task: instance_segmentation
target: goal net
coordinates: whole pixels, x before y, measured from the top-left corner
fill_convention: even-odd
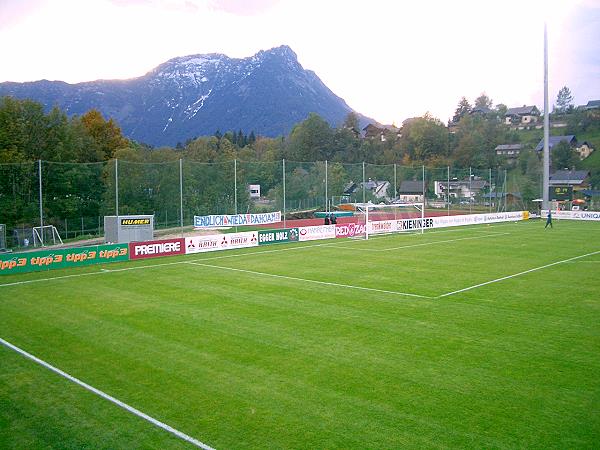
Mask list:
[[[367,239],[372,236],[396,233],[423,233],[425,226],[425,210],[424,203],[414,202],[412,203],[378,204],[366,203],[356,204],[356,214],[358,219],[358,223],[363,225],[364,232],[357,236]]]
[[[45,225],[47,226],[35,227],[33,229],[34,246],[44,246],[49,245],[64,244],[55,226],[51,225]]]

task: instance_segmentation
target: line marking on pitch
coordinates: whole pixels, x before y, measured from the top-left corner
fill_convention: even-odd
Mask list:
[[[336,248],[339,248],[355,250],[370,252],[383,252],[402,249],[415,247],[435,245],[440,244],[461,241],[467,240],[482,239],[488,237],[507,235],[511,233],[493,233],[480,236],[467,237],[423,243],[413,244],[382,249],[359,248],[344,246],[336,246]]]
[[[156,419],[94,387],[65,372],[27,352],[5,340],[0,337],[0,343],[18,353],[50,370],[74,383],[114,404],[139,417],[168,432],[189,443],[205,450],[215,450],[215,449],[188,435]]]
[[[475,285],[471,286],[458,290],[450,292],[440,295],[435,298],[440,298],[471,290],[487,285],[495,283],[520,276],[526,274],[561,264],[568,263],[579,259],[598,254],[600,253],[600,249],[599,251],[597,251],[555,262],[541,266],[517,273],[499,278]]]
[[[189,261],[187,264],[210,268],[239,272],[255,275],[284,279],[309,283],[352,289],[388,294],[404,296],[427,299],[433,299],[434,297],[410,293],[406,293],[397,291],[392,291],[380,289],[330,282],[300,278],[254,271],[243,269],[234,268]]]

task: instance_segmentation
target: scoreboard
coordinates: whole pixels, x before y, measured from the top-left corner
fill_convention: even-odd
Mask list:
[[[562,201],[569,200],[569,201],[573,199],[573,186],[552,186],[549,190],[549,199],[555,201]]]

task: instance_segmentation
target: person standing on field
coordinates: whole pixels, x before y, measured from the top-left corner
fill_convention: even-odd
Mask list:
[[[545,227],[546,229],[549,225],[551,229],[552,227],[553,229],[552,219],[551,210],[549,210],[548,213],[546,222]]]

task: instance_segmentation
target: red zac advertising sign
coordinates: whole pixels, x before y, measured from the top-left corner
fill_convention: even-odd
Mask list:
[[[159,257],[185,254],[185,240],[182,238],[178,238],[174,239],[160,240],[155,241],[135,242],[129,243],[129,247],[130,259],[138,259]]]
[[[359,234],[363,234],[365,231],[365,224],[351,223],[345,224],[336,224],[335,229],[336,238],[351,237]]]

